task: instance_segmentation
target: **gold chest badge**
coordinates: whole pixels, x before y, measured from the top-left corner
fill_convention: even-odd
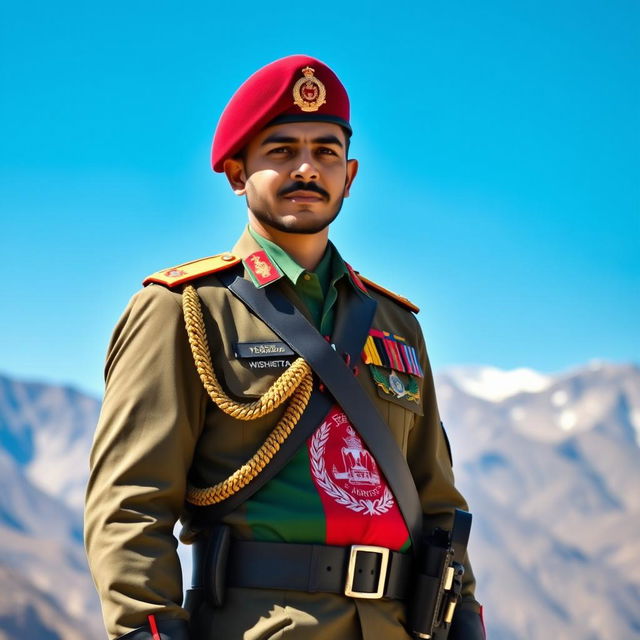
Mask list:
[[[310,67],[306,67],[302,70],[303,76],[294,84],[293,91],[294,104],[298,106],[303,112],[313,112],[318,110],[322,105],[326,103],[326,89],[323,83],[319,79],[314,76],[314,69]]]

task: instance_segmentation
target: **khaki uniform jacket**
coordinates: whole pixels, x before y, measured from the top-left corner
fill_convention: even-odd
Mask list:
[[[254,454],[280,417],[282,409],[255,421],[239,421],[221,412],[209,398],[195,368],[184,324],[180,287],[172,289],[154,283],[135,294],[117,325],[107,352],[105,396],[90,459],[91,470],[86,499],[85,538],[90,567],[101,599],[105,624],[110,638],[139,636],[133,631],[145,627],[149,613],[159,620],[189,620],[190,614],[182,607],[183,587],[173,528],[181,517],[187,537],[200,528],[196,515],[185,509],[185,493],[188,479],[197,486],[210,486],[228,477]],[[204,603],[192,614],[191,639],[230,640],[272,638],[406,640],[404,604],[387,600],[354,600],[339,595],[229,588],[224,608],[214,610]],[[450,528],[454,507],[466,509],[465,501],[455,488],[448,443],[440,421],[429,362],[422,333],[415,315],[395,300],[372,289],[368,292],[378,303],[373,326],[403,336],[417,351],[424,374],[419,405],[379,391],[364,365],[357,378],[386,421],[411,470],[418,489],[427,528]],[[279,341],[278,337],[224,287],[213,273],[193,281],[202,303],[214,370],[229,394],[246,402],[264,394],[282,371],[249,368],[234,356],[234,343]],[[246,231],[232,251],[236,257],[245,257],[260,248]],[[463,594],[466,608],[480,610],[473,597],[474,579],[467,562]],[[273,282],[303,313],[307,313],[287,278]],[[251,534],[232,514],[226,518],[237,538],[251,538]],[[340,288],[335,322],[340,315]]]

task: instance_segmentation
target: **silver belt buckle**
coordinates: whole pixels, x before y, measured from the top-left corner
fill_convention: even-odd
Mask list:
[[[345,596],[367,599],[379,599],[383,597],[390,551],[388,548],[365,545],[352,545],[350,549],[350,553],[344,592]],[[356,565],[357,556],[359,552],[367,552],[379,554],[381,558],[378,580],[376,591],[372,592],[366,592],[356,591],[353,587]]]

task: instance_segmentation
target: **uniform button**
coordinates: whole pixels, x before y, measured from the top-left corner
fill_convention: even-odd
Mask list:
[[[309,281],[311,278],[310,274],[304,274],[304,279],[307,281]]]
[[[230,254],[225,254],[223,255],[222,256],[222,260],[226,261],[230,261],[235,259],[236,258],[232,255]]]

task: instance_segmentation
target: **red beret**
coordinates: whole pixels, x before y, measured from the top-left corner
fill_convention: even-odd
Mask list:
[[[221,115],[213,140],[212,151],[212,165],[215,172],[222,172],[224,160],[235,155],[244,148],[253,137],[268,125],[281,122],[318,121],[333,122],[345,128],[347,133],[351,133],[349,122],[349,100],[345,88],[332,70],[319,60],[306,55],[293,55],[275,61],[260,69],[246,80],[235,93]]]

